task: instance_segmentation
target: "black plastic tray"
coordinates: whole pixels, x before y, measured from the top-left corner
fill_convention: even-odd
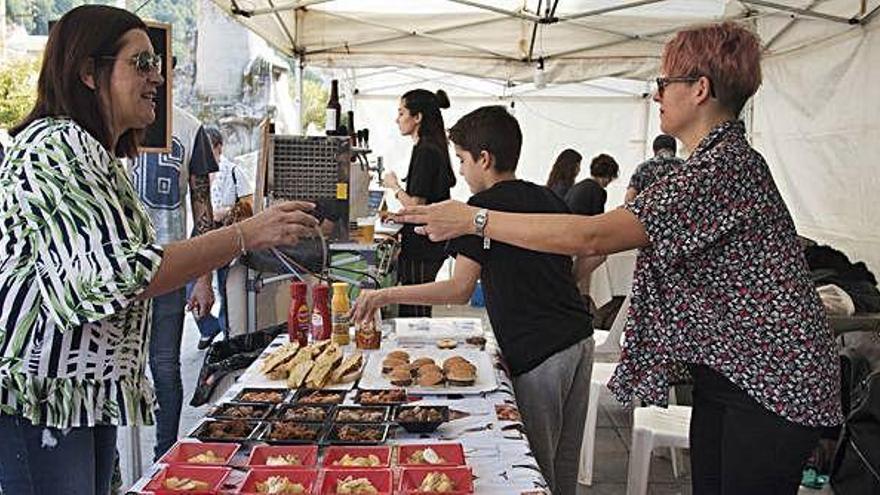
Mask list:
[[[297,390],[297,392],[292,403],[298,404],[321,405],[334,405],[341,404],[345,399],[347,391],[338,390],[310,389],[302,388]],[[312,394],[331,395],[337,396],[337,400],[333,402],[314,403],[310,402],[303,402],[303,398]]]
[[[214,407],[206,416],[217,419],[236,419],[260,421],[268,417],[272,413],[274,405],[267,403],[250,403],[226,402]],[[228,414],[228,410],[235,407],[250,407],[255,409],[261,413],[256,416],[248,417],[239,417]]]
[[[263,388],[247,387],[240,391],[233,400],[234,402],[250,404],[278,404],[283,403],[289,398],[290,391],[285,389],[271,388]],[[248,400],[244,399],[245,394],[250,392],[276,392],[281,394],[281,401],[264,401]]]
[[[264,423],[256,439],[269,444],[278,445],[290,445],[313,444],[319,444],[326,433],[326,423],[313,423],[290,421],[269,421]],[[316,431],[315,439],[274,439],[270,437],[273,430],[283,423],[291,423],[308,427]]]
[[[240,420],[224,420],[215,419],[202,422],[190,436],[205,442],[244,442],[250,440],[254,435],[260,424],[258,421]],[[249,432],[246,436],[238,437],[221,437],[209,436],[207,432],[208,425],[212,423],[223,422],[228,422],[230,421],[242,421],[249,424],[251,428]]]
[[[387,422],[390,415],[391,409],[389,406],[374,406],[371,405],[367,406],[338,406],[333,415],[333,423],[362,423],[377,424]],[[379,411],[383,414],[380,419],[374,421],[362,420],[348,420],[340,418],[340,412],[348,410],[358,410]]]
[[[355,399],[356,402],[364,406],[392,406],[404,404],[408,403],[408,396],[405,389],[387,389],[383,390],[359,390]],[[402,400],[396,401],[363,402],[364,394],[387,391],[388,390],[400,390],[402,394]]]
[[[394,419],[396,423],[410,433],[431,433],[435,431],[444,423],[449,421],[449,410],[448,406],[399,406],[396,411]],[[428,409],[434,409],[441,413],[441,419],[438,421],[400,421],[399,416],[401,412],[407,410],[414,409],[417,407]]]
[[[276,407],[268,419],[275,421],[290,421],[313,422],[328,422],[333,416],[336,405],[304,404],[283,404]],[[289,418],[285,418],[284,415],[287,411],[294,410],[304,408],[317,408],[324,411],[324,418],[320,421],[304,420]]]
[[[361,423],[331,423],[322,443],[330,445],[379,445],[384,444],[387,440],[389,432],[389,424],[379,424],[371,423],[367,424]],[[341,439],[337,436],[340,428],[372,428],[381,430],[381,435],[379,439],[374,441],[357,441]]]

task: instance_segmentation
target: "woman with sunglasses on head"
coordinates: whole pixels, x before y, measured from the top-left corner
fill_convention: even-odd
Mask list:
[[[402,135],[411,137],[414,143],[404,189],[400,184],[395,173],[390,171],[383,179],[383,185],[393,190],[396,198],[405,206],[433,204],[450,198],[450,189],[457,183],[450,161],[446,130],[441,111],[451,105],[444,90],[439,90],[435,93],[422,89],[407,91],[400,99],[396,122]],[[446,257],[444,244],[432,242],[423,236],[415,234],[412,226],[406,225],[401,232],[402,242],[398,263],[398,280],[401,285],[415,285],[434,281]],[[408,305],[399,305],[398,317],[431,317],[431,306]]]
[[[155,119],[155,96],[162,82],[160,57],[154,53],[144,24],[137,16],[115,7],[92,5],[72,9],[53,26],[45,50],[34,109],[12,132],[14,139],[0,168],[0,248],[5,254],[0,265],[0,439],[0,486],[5,493],[19,495],[89,495],[109,493],[118,425],[152,424],[155,399],[144,369],[150,322],[149,298],[174,289],[249,250],[294,243],[317,225],[314,219],[302,211],[312,206],[304,203],[282,203],[253,218],[188,241],[159,246],[154,241],[154,232],[118,157],[134,157],[142,131]]]
[[[425,207],[406,208],[401,220],[426,224],[420,228],[436,241],[475,232],[497,241],[540,251],[596,256],[639,247],[621,362],[608,386],[625,404],[638,398],[650,404],[666,405],[670,384],[691,375],[695,382],[690,437],[694,494],[797,494],[802,466],[819,437],[819,427],[840,424],[839,367],[833,338],[797,241],[794,224],[763,157],[749,145],[739,115],[747,100],[755,93],[761,83],[760,43],[751,32],[731,22],[680,31],[665,47],[655,100],[660,104],[661,129],[682,141],[691,152],[687,162],[643,191],[624,207],[599,216],[527,215],[478,210],[453,201]]]

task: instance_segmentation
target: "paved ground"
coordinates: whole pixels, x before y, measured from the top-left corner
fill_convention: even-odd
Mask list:
[[[627,464],[631,435],[632,412],[622,407],[609,397],[602,397],[597,424],[594,482],[591,487],[580,486],[579,495],[617,495],[626,493]],[[188,316],[186,322],[182,347],[182,373],[184,385],[184,406],[181,419],[181,432],[186,432],[205,414],[207,407],[194,408],[187,405],[202,363],[204,352],[196,349],[198,334],[194,321]],[[649,495],[691,494],[688,472],[682,473],[680,479],[673,476],[671,460],[666,456],[653,457],[650,470]],[[454,306],[435,310],[435,316],[482,316],[485,320],[485,311],[465,306]],[[155,432],[153,428],[144,428],[141,433],[141,450],[144,467],[151,463]],[[126,429],[120,429],[120,451],[124,452],[128,445]],[[131,469],[123,454],[123,477],[129,485]],[[801,494],[817,495],[830,494],[830,490],[824,492],[802,489]],[[689,464],[688,456],[685,450],[683,470],[687,471]]]

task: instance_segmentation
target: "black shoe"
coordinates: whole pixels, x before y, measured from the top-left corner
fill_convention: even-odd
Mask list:
[[[213,341],[216,336],[207,337],[203,336],[199,339],[197,346],[198,351],[199,350],[203,350],[207,349],[211,345]]]

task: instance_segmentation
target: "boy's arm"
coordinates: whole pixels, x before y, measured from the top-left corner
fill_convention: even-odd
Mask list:
[[[448,280],[417,285],[391,287],[379,290],[362,290],[352,310],[352,320],[356,322],[363,322],[371,320],[375,311],[384,306],[391,304],[434,305],[443,304],[465,304],[471,296],[475,285],[480,275],[481,267],[477,262],[459,253],[456,259],[453,276]]]

